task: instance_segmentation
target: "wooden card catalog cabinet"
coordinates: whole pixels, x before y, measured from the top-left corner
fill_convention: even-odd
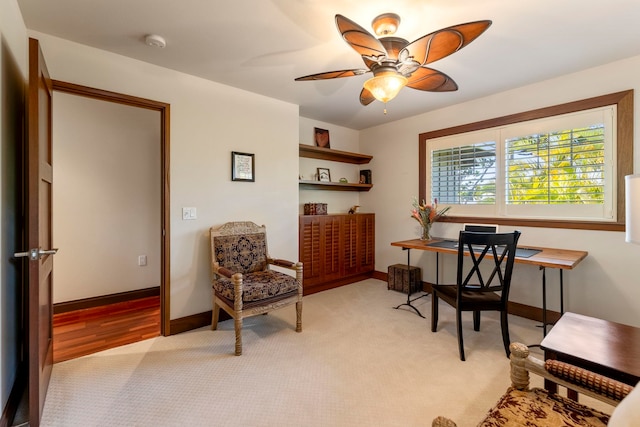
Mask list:
[[[304,264],[304,295],[355,282],[372,276],[375,266],[375,214],[340,214],[338,215],[301,215],[299,219],[299,258]]]

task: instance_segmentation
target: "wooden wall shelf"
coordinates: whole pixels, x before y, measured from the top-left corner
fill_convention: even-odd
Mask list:
[[[299,183],[299,189],[304,190],[321,190],[344,191],[369,191],[373,185],[371,184],[347,183],[335,182],[306,181],[302,180]]]
[[[373,156],[356,153],[337,150],[319,147],[303,144],[299,144],[299,156],[301,157],[310,158],[333,161],[356,164],[366,164],[370,162]]]

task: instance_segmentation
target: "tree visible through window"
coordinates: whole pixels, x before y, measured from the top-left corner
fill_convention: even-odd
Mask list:
[[[587,128],[567,130],[546,134],[506,139],[507,197],[506,204],[605,204],[605,126],[601,123]]]

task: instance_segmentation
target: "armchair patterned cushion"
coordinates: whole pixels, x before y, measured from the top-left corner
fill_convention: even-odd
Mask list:
[[[295,303],[297,316],[296,331],[301,332],[302,293],[302,274],[303,268],[302,263],[271,258],[267,252],[266,228],[258,226],[252,222],[229,222],[218,228],[210,228],[213,301],[212,330],[217,329],[220,307],[234,318],[236,337],[235,355],[242,355],[242,330],[243,318],[260,314]],[[295,277],[278,271],[272,270],[270,266],[277,266],[295,271]]]

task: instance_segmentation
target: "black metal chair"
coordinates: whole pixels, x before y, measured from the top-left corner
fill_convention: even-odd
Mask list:
[[[460,360],[465,361],[462,330],[462,320],[461,315],[463,311],[473,311],[474,331],[480,331],[480,311],[499,311],[501,315],[501,327],[504,346],[507,357],[509,357],[509,347],[510,343],[508,325],[507,309],[509,292],[517,242],[521,233],[517,231],[509,233],[488,233],[461,231],[459,237],[458,250],[457,279],[456,284],[431,285],[433,289],[432,300],[432,332],[436,332],[438,321],[438,301],[441,299],[456,309],[456,321]],[[490,264],[491,272],[486,281],[480,266]],[[469,268],[465,268],[465,259],[472,261],[466,263]],[[484,268],[485,274],[489,268]]]

